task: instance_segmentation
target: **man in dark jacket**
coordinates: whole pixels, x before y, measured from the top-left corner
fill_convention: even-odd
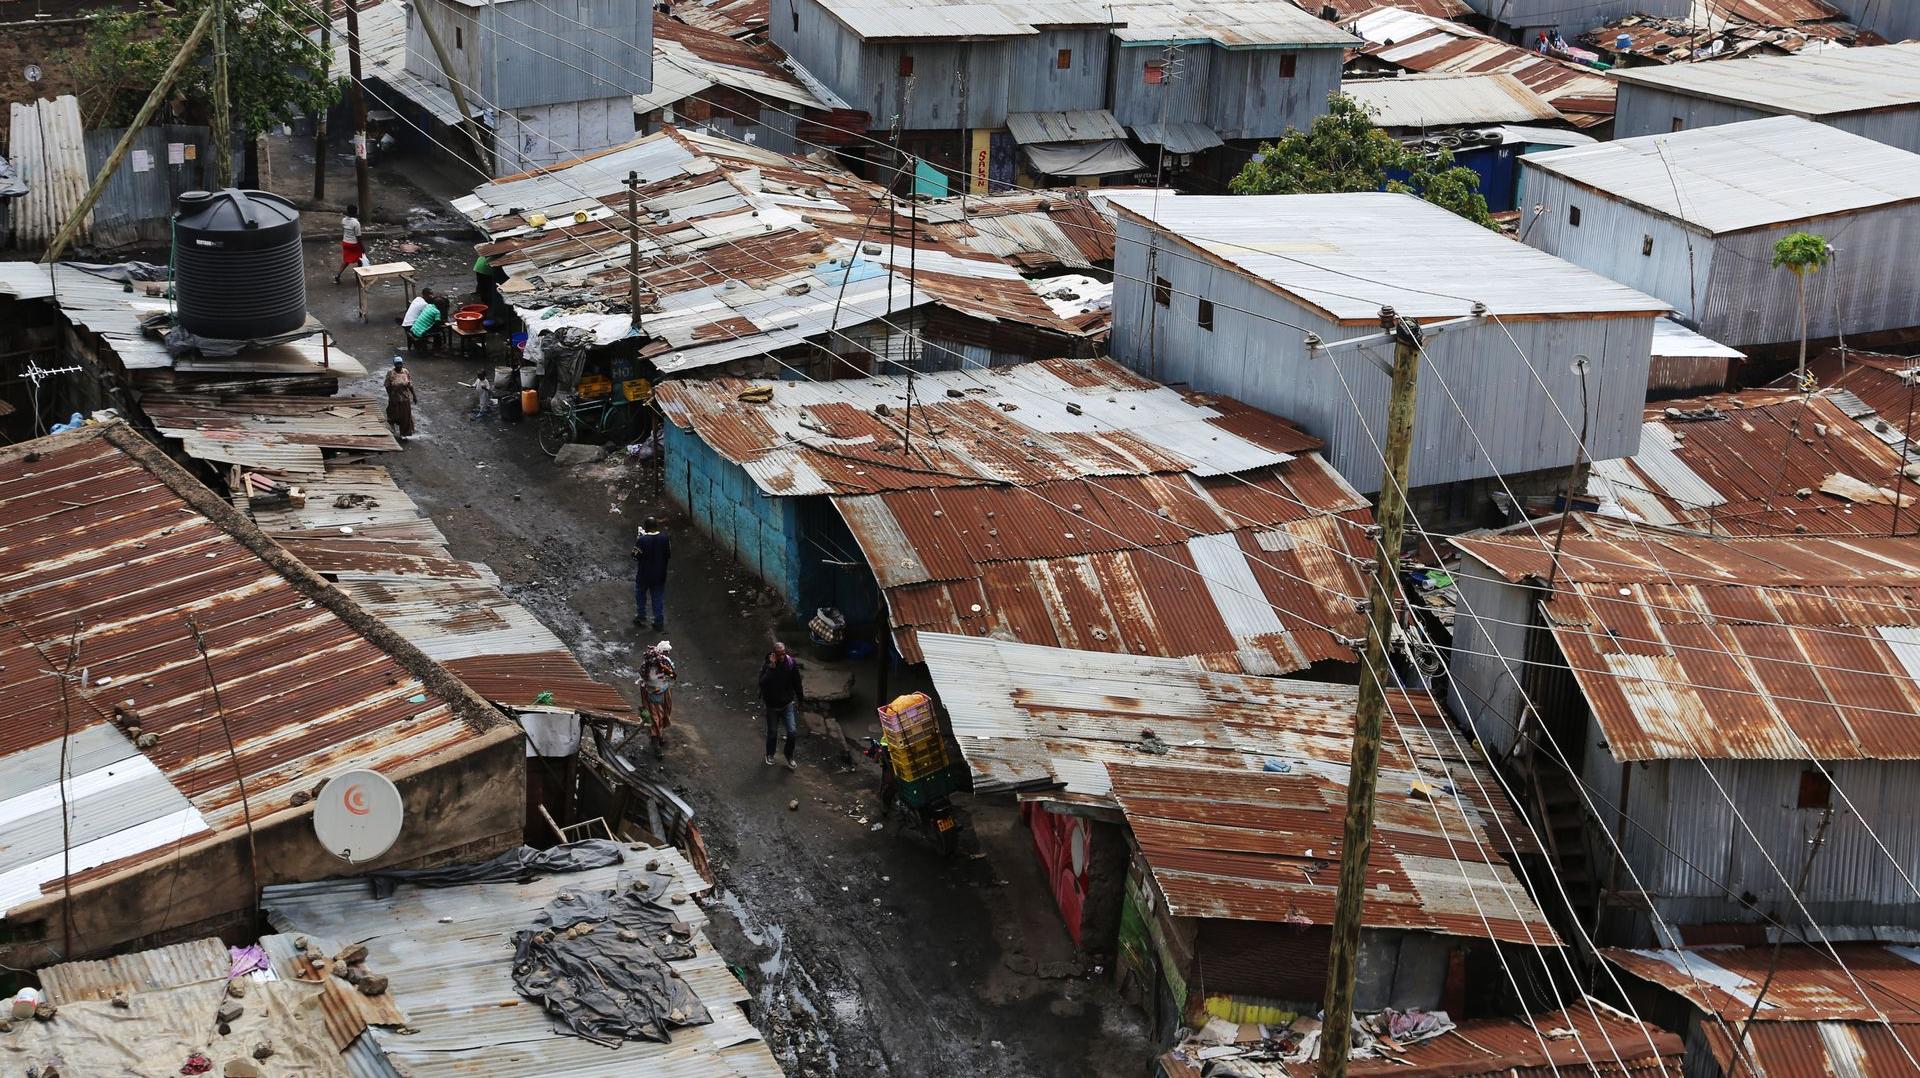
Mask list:
[[[650,599],[653,630],[658,631],[664,629],[664,587],[670,555],[670,543],[656,518],[648,517],[644,521],[637,535],[632,553],[636,565],[635,588],[636,612],[632,621],[637,625],[644,622]]]
[[[799,665],[783,643],[776,642],[760,670],[758,684],[765,705],[766,721],[766,752],[764,764],[771,767],[775,762],[775,752],[783,726],[786,738],[784,755],[787,769],[796,770],[795,751],[797,735],[797,708],[801,693],[801,677]]]

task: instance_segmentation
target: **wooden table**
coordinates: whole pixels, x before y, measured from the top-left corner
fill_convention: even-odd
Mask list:
[[[470,329],[461,326],[457,320],[447,326],[457,343],[456,350],[461,357],[467,357],[477,350],[481,359],[486,359],[488,331],[484,326],[476,326]]]
[[[363,323],[368,320],[367,300],[369,286],[383,281],[396,279],[402,283],[408,305],[413,298],[415,286],[415,268],[408,262],[397,262],[355,267],[353,269],[358,289],[359,310]]]

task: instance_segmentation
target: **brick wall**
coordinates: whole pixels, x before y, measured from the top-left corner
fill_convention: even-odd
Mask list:
[[[15,102],[79,93],[85,87],[76,69],[76,60],[86,41],[89,15],[139,7],[129,0],[0,0],[0,101]],[[24,69],[31,63],[42,68],[42,81],[36,85],[25,82]]]

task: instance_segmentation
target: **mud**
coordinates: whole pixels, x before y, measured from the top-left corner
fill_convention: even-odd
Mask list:
[[[646,764],[694,805],[718,875],[711,936],[754,994],[753,1016],[790,1075],[1014,1076],[1145,1075],[1151,1054],[1139,1013],[1116,998],[1106,958],[1078,954],[1060,919],[1012,802],[960,799],[967,832],[961,852],[948,861],[878,810],[873,765],[822,736],[802,736],[797,772],[761,764],[764,727],[755,706],[754,674],[770,640],[805,641],[763,586],[689,528],[660,493],[654,472],[622,455],[561,470],[535,446],[533,424],[469,420],[467,382],[478,364],[436,357],[413,359],[418,436],[386,461],[398,481],[449,537],[455,556],[490,564],[510,594],[567,641],[587,668],[632,696],[636,648],[659,637],[634,633],[628,550],[632,530],[648,514],[664,519],[675,542],[664,635],[673,641],[681,672],[673,743],[663,764]],[[376,169],[377,198],[369,232],[375,262],[403,258],[421,269],[421,282],[460,294],[471,290],[471,240],[452,236],[441,200],[464,193],[469,179],[409,161]],[[375,292],[370,323],[359,323],[353,287],[331,283],[338,247],[308,244],[311,308],[371,374],[341,392],[381,397],[380,378],[400,344],[398,288]],[[871,730],[875,672],[868,663],[856,671],[854,696],[832,712],[852,738]],[[280,189],[310,195],[311,146],[275,147]],[[350,173],[336,166],[329,177],[330,201],[352,193]]]

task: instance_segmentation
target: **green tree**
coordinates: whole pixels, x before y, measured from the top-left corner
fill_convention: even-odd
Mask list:
[[[1795,275],[1798,286],[1800,337],[1798,376],[1804,383],[1807,368],[1808,322],[1806,299],[1807,277],[1831,262],[1832,252],[1823,236],[1801,231],[1786,235],[1775,244],[1771,262],[1773,268],[1786,268]]]
[[[312,9],[302,0],[227,0],[224,10],[233,124],[255,134],[326,108],[339,96],[337,87],[314,76],[327,69],[328,53],[301,31],[313,25]],[[86,43],[73,59],[89,86],[80,96],[87,126],[116,126],[130,121],[211,0],[179,0],[173,4],[94,16]],[[211,34],[197,59],[179,75],[166,111],[174,121],[201,120],[210,115],[213,77]]]
[[[1479,177],[1470,169],[1457,165],[1448,149],[1431,156],[1411,151],[1374,124],[1368,110],[1352,98],[1336,91],[1328,96],[1329,109],[1304,131],[1292,131],[1277,141],[1262,144],[1258,159],[1248,163],[1229,183],[1235,194],[1284,194],[1350,192],[1389,190],[1413,194],[1487,228],[1497,228],[1479,191]],[[1406,173],[1404,180],[1389,180],[1395,172]]]

